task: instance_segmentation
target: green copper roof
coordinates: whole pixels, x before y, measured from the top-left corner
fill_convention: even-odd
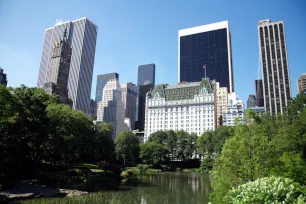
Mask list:
[[[161,84],[156,86],[150,94],[149,92],[149,97],[160,97],[165,98],[166,101],[180,100],[189,99],[193,99],[195,95],[196,95],[200,93],[211,93],[213,92],[213,88],[211,83],[209,79],[207,78],[206,78],[201,81],[202,82],[183,83],[176,85],[171,85]]]

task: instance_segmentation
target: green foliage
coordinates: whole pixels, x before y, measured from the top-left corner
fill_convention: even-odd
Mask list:
[[[261,178],[247,183],[239,186],[230,190],[224,198],[224,203],[240,204],[259,203],[274,203],[295,204],[301,204],[306,202],[306,191],[305,187],[300,186],[299,184],[290,179],[281,177],[267,177]]]
[[[98,160],[114,161],[115,159],[115,155],[114,150],[115,148],[114,143],[112,139],[112,136],[113,128],[111,124],[104,122],[100,123],[95,126],[96,131],[97,143],[96,143],[98,147],[96,150],[96,156]]]
[[[161,144],[156,141],[152,140],[152,141],[147,142],[144,144],[140,145],[140,157],[143,162],[147,164],[159,165],[167,161],[168,160],[167,155],[167,149]]]
[[[138,138],[131,132],[129,131],[125,131],[123,132],[122,132],[116,137],[115,142],[115,150],[117,159],[122,160],[124,161],[124,165],[127,164],[133,164],[137,162],[139,158],[139,153],[140,149],[139,142]]]
[[[212,169],[213,165],[213,161],[210,156],[206,156],[202,161],[200,166],[197,170],[197,172],[203,172],[207,173]]]

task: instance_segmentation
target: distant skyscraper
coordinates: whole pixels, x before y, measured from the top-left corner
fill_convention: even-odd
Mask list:
[[[122,93],[119,81],[116,79],[112,79],[108,81],[103,90],[103,100],[98,103],[97,116],[97,121],[104,121],[112,124],[113,126],[113,136],[112,134],[113,141],[117,135],[121,132],[127,130],[129,130],[128,126],[125,123],[125,113],[124,106],[122,102]]]
[[[133,83],[121,83],[122,95],[122,101],[124,105],[125,113],[125,117],[130,119],[131,127],[131,129],[134,129],[135,127],[136,114],[137,110],[138,96],[138,90],[137,86]]]
[[[65,30],[62,39],[58,39],[55,43],[53,49],[50,70],[47,77],[46,82],[44,85],[44,89],[51,94],[54,94],[59,96],[62,103],[69,103],[68,98],[68,86],[69,72],[71,57],[71,53],[72,51],[70,43],[68,39],[67,32],[66,28]]]
[[[216,113],[215,124],[216,122],[216,127],[219,127],[222,123],[222,117],[221,117],[223,112],[226,112],[228,103],[228,92],[227,87],[220,87],[220,86],[219,82],[216,83],[215,94],[215,103],[216,107],[215,109]]]
[[[8,86],[7,85],[7,78],[5,73],[4,75],[4,72],[2,68],[0,68],[0,85]]]
[[[95,100],[97,104],[99,102],[102,101],[103,95],[103,89],[108,81],[112,79],[113,80],[117,79],[118,81],[119,79],[119,74],[117,73],[109,73],[107,74],[98,75],[97,78],[96,91]]]
[[[146,93],[153,89],[155,85],[155,64],[149,64],[145,65],[140,65],[138,68],[138,85],[138,108],[137,117],[136,128],[142,131],[144,130],[145,116],[145,115]]]
[[[306,73],[303,73],[297,81],[298,93],[306,93]]]
[[[247,108],[251,108],[256,106],[256,99],[255,95],[249,95],[247,103]]]
[[[264,107],[264,103],[263,90],[263,86],[262,81],[260,78],[259,80],[255,80],[255,84],[256,100],[256,106],[259,107]]]
[[[227,111],[222,113],[222,125],[225,126],[234,126],[237,120],[238,123],[244,123],[243,118],[244,120],[244,105],[242,101],[243,100],[238,100],[238,98],[236,92],[231,92],[233,93],[228,94],[228,102]]]
[[[67,35],[71,44],[72,50],[68,84],[68,95],[72,102],[72,108],[80,110],[86,113],[89,113],[90,103],[90,99],[92,80],[97,35],[98,27],[85,17],[74,21],[68,21],[54,26],[45,30],[45,32],[40,65],[37,86],[42,88],[47,81],[51,67],[52,52],[55,41],[59,39],[66,27],[67,29]]]
[[[278,113],[282,114],[284,111],[291,97],[290,78],[289,72],[287,50],[286,45],[286,41],[283,21],[271,22],[268,18],[267,20],[258,21],[259,45],[260,53],[262,69],[262,79],[263,87],[264,103],[265,111],[277,114]]]
[[[196,82],[201,81],[201,79],[207,77],[220,83],[220,87],[227,87],[229,93],[234,92],[234,86],[231,45],[231,34],[229,28],[228,21],[220,22],[191,28],[179,30],[178,43],[178,82]]]

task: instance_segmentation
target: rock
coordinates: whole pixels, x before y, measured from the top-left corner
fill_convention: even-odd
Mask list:
[[[60,189],[61,192],[66,194],[67,197],[76,196],[84,195],[88,195],[88,192],[75,190],[64,189]]]

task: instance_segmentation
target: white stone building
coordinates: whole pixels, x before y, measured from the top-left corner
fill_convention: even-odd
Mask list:
[[[208,130],[215,130],[215,119],[214,100],[215,100],[213,88],[214,85],[208,79],[204,79],[200,82],[184,83],[180,83],[177,85],[164,85],[166,84],[157,85],[152,91],[148,93],[146,98],[145,119],[144,141],[147,141],[149,136],[153,133],[159,130],[183,130],[189,133],[194,133],[200,136],[203,133]]]
[[[236,124],[236,120],[238,120],[237,122],[242,123],[243,123],[244,115],[245,114],[243,101],[238,99],[236,92],[233,92],[228,94],[228,102],[227,109],[226,111],[222,113],[222,125],[225,126],[232,126],[236,125]],[[237,119],[235,118],[239,118]]]
[[[125,122],[125,113],[124,106],[122,102],[122,93],[119,81],[116,79],[110,79],[112,80],[108,81],[103,90],[103,96],[102,101],[98,102],[97,115],[97,121],[104,121],[112,124],[113,126],[113,137],[112,135],[113,141],[117,135],[121,132],[129,129]]]

